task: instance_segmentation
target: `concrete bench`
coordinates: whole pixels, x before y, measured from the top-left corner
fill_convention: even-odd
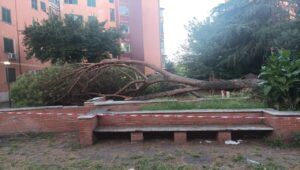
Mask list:
[[[108,126],[98,127],[94,129],[94,132],[103,132],[101,133],[108,132],[114,133],[119,132],[127,132],[131,133],[131,140],[132,142],[136,142],[143,141],[143,132],[174,132],[174,139],[175,143],[185,143],[187,140],[187,132],[213,132],[211,131],[217,132],[217,139],[220,143],[224,143],[224,141],[229,140],[231,140],[231,132],[234,131],[273,131],[273,128],[269,126],[262,124],[245,124],[243,125],[175,125],[169,126],[171,125],[163,126],[141,126],[119,127],[114,127]]]

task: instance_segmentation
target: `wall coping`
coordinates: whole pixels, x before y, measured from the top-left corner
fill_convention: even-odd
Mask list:
[[[300,111],[280,111],[272,109],[263,109],[263,112],[267,114],[269,114],[275,116],[300,116]]]
[[[163,100],[156,100],[138,101],[110,101],[92,102],[85,102],[85,104],[91,104],[97,106],[117,105],[135,104],[145,104],[158,103],[175,102],[183,102],[181,103],[188,102],[198,102],[202,101],[217,100],[233,100],[240,99],[238,100],[245,99],[249,99],[249,97],[233,97],[231,98],[201,98],[193,100],[183,100],[183,101],[175,99]]]
[[[78,116],[79,121],[80,120],[91,119],[96,117],[98,115],[94,114],[88,114],[86,115],[82,115]]]
[[[36,110],[47,109],[45,110],[50,109],[67,109],[76,108],[80,108],[83,106],[64,106],[58,105],[60,106],[49,106],[33,107],[28,107],[18,108],[14,108],[0,109],[0,112],[8,112],[21,111]]]
[[[259,109],[208,109],[188,110],[167,110],[147,111],[141,111],[113,112],[108,111],[104,113],[107,114],[158,114],[160,113],[165,114],[188,113],[229,113],[227,112],[234,113],[264,113],[269,114],[275,116],[300,116],[300,111],[279,111],[272,109],[261,109],[257,108]],[[24,108],[4,109],[0,109],[0,113],[3,112],[26,111],[33,110],[37,110],[46,109],[44,110],[51,109],[70,109],[83,108],[83,106],[46,106],[42,107],[28,107]],[[156,102],[160,102],[158,101],[147,101],[151,103]],[[87,118],[88,116],[94,116],[94,114],[88,114]],[[101,113],[97,113],[99,116],[99,114],[103,114],[103,110]],[[128,103],[135,103],[135,101],[131,102]],[[140,103],[144,103],[146,102],[142,102]]]
[[[137,111],[119,112],[107,112],[104,114],[168,114],[187,113],[230,113],[266,113],[275,116],[300,116],[300,112],[286,111],[277,111],[273,109],[200,109],[198,110],[166,110],[148,111]],[[103,113],[100,113],[96,115],[100,115]]]
[[[166,110],[144,111],[137,111],[119,112],[105,112],[108,114],[152,114],[165,113],[169,114],[184,113],[223,113],[234,112],[239,113],[255,112],[253,113],[259,112],[263,112],[263,109],[198,109],[196,110]]]

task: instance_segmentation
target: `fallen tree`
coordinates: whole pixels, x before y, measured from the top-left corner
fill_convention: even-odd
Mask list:
[[[99,63],[87,63],[76,65],[75,69],[70,69],[59,75],[56,80],[46,83],[45,86],[50,87],[56,87],[52,90],[63,89],[57,91],[57,97],[54,97],[55,102],[68,98],[68,96],[83,96],[96,97],[119,98],[123,100],[144,100],[163,97],[192,92],[200,90],[239,90],[245,88],[253,88],[257,87],[259,80],[257,79],[246,79],[224,80],[219,80],[209,81],[192,79],[176,75],[168,72],[154,65],[142,61],[130,60],[120,60],[111,59],[105,60]],[[113,69],[118,72],[119,77],[114,77],[116,81],[120,79],[128,80],[124,84],[114,92],[109,93],[97,90],[94,85],[98,83],[101,76],[108,76],[107,71]],[[144,91],[151,86],[160,83],[168,83],[177,84],[176,89],[150,94],[143,94]],[[147,76],[138,68],[146,68],[153,71],[153,75]]]

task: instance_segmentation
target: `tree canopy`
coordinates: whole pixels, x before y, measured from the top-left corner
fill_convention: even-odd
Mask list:
[[[182,57],[181,64],[184,65],[187,76],[199,79],[208,78],[212,73],[217,78],[238,78],[249,73],[259,74],[261,66],[265,63],[267,56],[269,56],[273,50],[285,48],[297,53],[300,51],[299,47],[300,35],[300,22],[297,15],[299,4],[299,0],[231,0],[218,6],[213,9],[210,17],[206,20],[202,22],[195,19],[191,21],[187,27],[189,32],[188,45],[184,48],[185,53]]]
[[[105,22],[98,22],[97,19],[89,20],[89,22],[84,22],[81,18],[76,19],[73,17],[67,15],[62,19],[57,16],[52,16],[47,20],[42,21],[41,23],[35,22],[23,31],[24,36],[24,43],[26,47],[27,57],[30,58],[35,57],[43,62],[51,61],[53,63],[77,63],[85,60],[89,62],[98,62],[106,58],[110,55],[116,56],[120,54],[120,50],[119,39],[122,37],[118,30],[112,28],[108,29],[105,28]]]

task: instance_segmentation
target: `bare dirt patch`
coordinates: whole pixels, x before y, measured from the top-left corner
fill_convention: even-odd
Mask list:
[[[270,147],[257,140],[243,141],[242,144],[236,146],[220,145],[213,141],[209,144],[204,141],[195,139],[183,145],[175,145],[172,140],[166,139],[155,139],[147,140],[143,143],[137,143],[131,144],[129,140],[125,139],[101,140],[91,147],[81,148],[78,142],[78,138],[77,134],[71,133],[65,133],[61,134],[52,134],[26,135],[6,137],[0,138],[0,169],[82,169],[131,169],[129,168],[139,169],[233,169],[300,169],[300,148],[276,148]]]

